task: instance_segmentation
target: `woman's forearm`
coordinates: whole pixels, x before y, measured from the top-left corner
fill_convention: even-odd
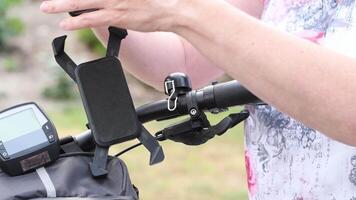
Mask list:
[[[159,89],[163,89],[163,81],[166,76],[173,72],[183,72],[189,75],[195,88],[200,87],[206,84],[210,81],[217,78],[223,74],[223,71],[217,67],[205,57],[201,55],[201,53],[187,41],[174,33],[162,32],[143,33],[134,31],[130,31],[128,36],[123,42],[120,57],[126,70],[145,82]],[[262,12],[263,6],[260,0],[252,0],[248,1],[242,0],[226,0],[227,3],[236,7],[254,17],[259,18]],[[94,30],[103,43],[106,44],[108,37],[107,27],[96,27]]]
[[[258,96],[273,106],[314,128],[323,132],[329,136],[346,143],[356,145],[356,105],[352,105],[356,97],[356,60],[326,49],[315,44],[275,30],[222,2],[216,1],[203,1],[198,0],[190,5],[194,12],[181,11],[179,26],[175,26],[175,31],[181,35],[198,48],[200,52],[222,69],[238,80]]]
[[[179,0],[157,1],[125,0],[56,0],[58,1],[45,0],[41,5],[40,9],[46,13],[57,13],[96,8],[100,8],[98,10],[62,20],[60,25],[63,29],[70,30],[85,28],[96,28],[98,33],[105,41],[107,37],[106,28],[97,28],[100,27],[115,26],[132,30],[147,32],[154,32],[152,33],[146,33],[130,32],[128,37],[123,43],[123,47],[121,51],[122,61],[127,70],[131,72],[142,80],[157,88],[161,88],[162,82],[166,75],[172,72],[180,71],[189,74],[193,81],[193,86],[197,87],[222,74],[221,70],[217,68],[190,44],[180,37],[173,33],[167,33],[175,20],[174,14],[188,3],[192,1]],[[249,1],[241,0],[226,0],[232,5],[239,8],[256,17],[259,17],[262,11],[263,3],[259,0],[253,0]]]
[[[194,87],[199,87],[205,84],[209,81],[222,75],[223,71],[215,66],[205,58],[192,46],[177,35],[173,33],[160,32],[148,33],[142,33],[133,31],[129,31],[129,34],[125,40],[123,40],[120,56],[121,61],[126,70],[148,84],[160,90],[163,90],[163,82],[166,76],[174,72],[182,72],[189,75],[192,80]],[[106,27],[102,27],[94,29],[97,35],[105,45],[108,39],[108,32]]]

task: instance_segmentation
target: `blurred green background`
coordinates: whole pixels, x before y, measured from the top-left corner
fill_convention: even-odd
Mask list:
[[[52,53],[51,44],[52,39],[63,34],[69,35],[66,47],[69,54],[73,56],[74,60],[78,63],[99,57],[104,54],[105,50],[89,29],[75,32],[64,32],[58,28],[59,21],[68,16],[62,15],[45,15],[38,11],[40,0],[0,0],[0,110],[13,105],[29,101],[38,102],[48,113],[62,136],[77,134],[85,130],[86,118],[76,88],[55,63]],[[206,144],[198,147],[192,147],[167,141],[162,143],[167,159],[161,164],[152,167],[148,166],[148,153],[141,147],[121,156],[128,166],[133,183],[140,189],[141,198],[146,200],[155,199],[190,199],[194,200],[221,199],[226,200],[247,199],[243,141],[243,126],[240,125],[224,135],[213,139]],[[142,83],[129,74],[127,74],[130,90],[137,106],[147,102],[164,98],[163,94]],[[147,128],[153,133],[174,122],[175,121],[153,122],[147,124]],[[117,152],[134,143],[130,143],[117,145],[110,150],[113,152]],[[221,115],[208,115],[214,124],[229,113],[225,113]],[[237,112],[241,108],[233,108],[228,112]]]

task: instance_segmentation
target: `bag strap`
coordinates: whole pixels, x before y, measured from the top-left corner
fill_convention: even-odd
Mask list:
[[[44,167],[40,167],[42,168],[38,168],[36,171],[39,177],[45,188],[47,195],[47,197],[51,198],[55,198],[56,196],[56,189],[47,171]]]

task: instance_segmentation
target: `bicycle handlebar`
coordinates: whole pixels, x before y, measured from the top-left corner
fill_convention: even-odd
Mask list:
[[[177,103],[177,108],[173,111],[169,111],[167,108],[168,100],[162,100],[155,102],[146,104],[136,109],[139,120],[143,123],[155,120],[159,120],[176,117],[189,114],[187,103],[187,96],[192,93],[196,92],[196,98],[199,109],[206,111],[212,109],[221,109],[229,107],[254,103],[262,103],[259,99],[245,88],[237,81],[229,81],[229,82],[214,84],[195,91],[192,91],[184,95],[179,97]]]
[[[136,109],[137,115],[140,121],[143,123],[156,120],[161,120],[173,118],[189,114],[188,102],[188,96],[194,93],[194,96],[197,103],[198,108],[203,111],[208,111],[214,109],[225,109],[229,107],[242,105],[249,104],[260,104],[263,102],[261,100],[242,86],[239,82],[235,81],[229,81],[229,82],[214,84],[203,88],[198,90],[191,91],[183,95],[180,95],[177,100],[177,107],[173,111],[169,111],[168,106],[168,99],[156,101],[156,102],[146,104],[141,106]],[[80,147],[92,139],[91,131],[89,130],[77,136],[73,137]]]

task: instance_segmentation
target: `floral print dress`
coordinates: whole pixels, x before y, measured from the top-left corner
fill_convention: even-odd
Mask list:
[[[356,148],[338,142],[306,126],[287,115],[270,106],[247,106],[251,114],[245,125],[246,164],[248,179],[249,197],[253,200],[356,200]],[[289,32],[318,44],[350,56],[356,57],[356,0],[266,0],[262,20],[266,23],[281,30]],[[308,115],[309,109],[305,107],[305,114]]]

